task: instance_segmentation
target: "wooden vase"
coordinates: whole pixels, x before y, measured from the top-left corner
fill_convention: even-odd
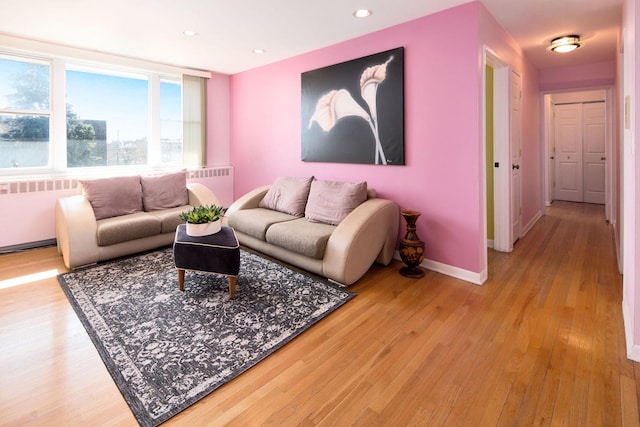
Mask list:
[[[424,276],[424,272],[419,266],[424,259],[424,242],[420,240],[416,231],[416,222],[421,213],[417,211],[402,211],[401,214],[404,218],[407,224],[407,231],[405,237],[400,241],[399,248],[399,253],[402,260],[407,266],[400,269],[400,274],[407,277],[414,278],[420,278]]]

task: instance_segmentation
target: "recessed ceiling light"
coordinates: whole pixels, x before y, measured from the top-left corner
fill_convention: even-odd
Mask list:
[[[254,48],[253,53],[258,54],[263,54],[267,52],[263,49],[255,49]]]
[[[195,31],[191,30],[185,30],[181,33],[183,33],[183,35],[190,37],[198,35],[197,34]]]
[[[371,16],[373,12],[371,10],[367,9],[359,9],[353,12],[353,16],[356,18],[365,18]]]

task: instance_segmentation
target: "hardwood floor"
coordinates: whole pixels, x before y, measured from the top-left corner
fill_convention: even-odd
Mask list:
[[[399,276],[399,261],[387,268],[375,267],[352,288],[358,296],[267,359],[170,420],[165,425],[384,426],[495,426],[561,425],[578,426],[639,426],[640,365],[627,359],[621,310],[622,280],[617,271],[611,227],[605,222],[603,206],[558,202],[517,245],[511,255],[490,251],[490,280],[481,287],[429,271],[420,281]],[[0,424],[14,426],[44,425],[67,426],[136,426],[134,418],[52,274],[66,270],[54,247],[20,253],[0,256],[0,287],[19,277],[44,272],[51,276],[0,290]]]

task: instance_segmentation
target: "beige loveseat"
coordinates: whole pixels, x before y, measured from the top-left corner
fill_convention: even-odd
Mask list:
[[[71,269],[168,245],[173,242],[177,225],[183,222],[179,218],[179,213],[200,205],[219,204],[218,200],[208,188],[201,184],[195,183],[186,184],[186,172],[147,177],[143,176],[123,177],[79,181],[83,187],[83,194],[62,198],[56,201],[55,216],[55,227],[58,251],[63,257],[65,265]]]
[[[377,197],[374,190],[366,188],[366,183],[355,184],[316,180],[312,177],[307,178],[280,177],[272,185],[258,188],[240,197],[228,209],[224,220],[234,229],[241,244],[278,259],[346,286],[353,284],[365,274],[375,261],[386,266],[391,262],[397,241],[399,222],[399,207],[395,202]],[[357,196],[344,190],[345,185],[356,189]],[[340,206],[345,199],[352,202],[350,206]]]

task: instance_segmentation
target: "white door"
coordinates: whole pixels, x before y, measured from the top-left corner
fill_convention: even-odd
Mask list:
[[[555,150],[555,186],[554,199],[559,200],[605,204],[605,185],[606,167],[605,163],[606,137],[606,111],[604,101],[595,103],[582,103],[559,105],[555,105],[555,123],[554,128]]]
[[[555,151],[555,200],[561,200],[579,202],[583,202],[582,129],[582,104],[555,105],[555,122],[554,129]]]
[[[493,248],[498,251],[505,252],[511,252],[513,248],[511,210],[512,212],[511,195],[511,128],[511,107],[512,73],[510,67],[491,54],[487,53],[487,57],[494,70],[493,105],[494,148],[493,157],[494,165],[493,169],[494,187],[494,237]]]
[[[606,114],[604,102],[583,104],[583,119],[584,123],[583,128],[584,178],[584,202],[588,203],[605,204],[605,179],[606,175],[605,156]]]
[[[521,161],[521,86],[520,75],[516,72],[512,70],[511,95],[511,177],[511,227],[512,231],[511,240],[513,243],[521,237],[521,173],[520,169]]]

